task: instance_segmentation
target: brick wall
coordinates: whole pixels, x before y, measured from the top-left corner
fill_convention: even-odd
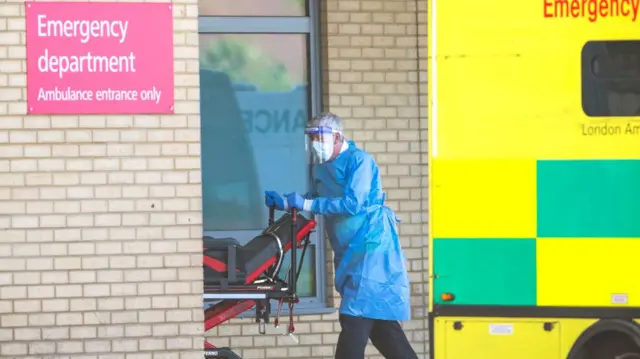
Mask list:
[[[0,2],[0,358],[171,359],[202,358],[203,320],[202,304],[200,151],[197,31],[197,6],[195,0],[173,0],[175,20],[176,115],[169,116],[26,116],[24,7],[22,0],[4,1]]]
[[[402,242],[409,260],[412,288],[413,320],[403,325],[420,358],[428,358],[428,333],[426,320],[427,254],[427,167],[426,18],[427,0],[326,0],[322,6],[324,100],[325,108],[343,117],[348,136],[375,156],[383,174],[383,185],[387,192],[389,204],[403,221],[399,227]],[[207,334],[216,344],[230,345],[245,358],[333,358],[339,330],[336,314],[304,316],[297,318],[296,333],[300,342],[296,344],[289,338],[280,334],[285,330],[267,326],[267,335],[257,336],[257,327],[250,319],[240,320],[236,319]],[[339,299],[333,288],[332,263],[328,262],[328,291],[334,294],[329,303],[339,307]],[[367,351],[369,358],[382,358],[371,345]],[[328,250],[329,261],[333,257]]]

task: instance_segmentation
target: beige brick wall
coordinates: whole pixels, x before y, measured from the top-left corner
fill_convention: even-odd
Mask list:
[[[165,359],[201,359],[203,334],[201,247],[201,221],[197,9],[196,0],[173,0],[175,20],[176,115],[169,116],[26,116],[24,7],[22,1],[0,1],[0,358]]]
[[[322,6],[324,101],[326,110],[330,110],[344,117],[347,134],[361,146],[375,155],[383,174],[383,185],[387,191],[389,204],[403,221],[400,225],[401,240],[409,260],[412,288],[413,320],[403,324],[406,332],[420,358],[428,358],[428,335],[426,315],[427,257],[427,163],[426,22],[427,0],[326,0]],[[333,358],[339,330],[337,314],[304,316],[297,318],[296,332],[300,343],[296,344],[288,337],[281,335],[284,328],[277,330],[269,326],[265,336],[255,336],[257,328],[251,320],[234,320],[207,334],[215,344],[230,345],[246,358]],[[333,289],[332,273],[328,272],[328,289],[333,295],[329,302],[337,307],[340,301]],[[371,345],[367,351],[369,358],[382,358]],[[326,267],[331,271],[333,265],[329,262]]]

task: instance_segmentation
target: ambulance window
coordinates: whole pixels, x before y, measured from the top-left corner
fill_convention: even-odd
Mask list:
[[[640,116],[640,41],[618,40],[620,41],[591,41],[586,43],[582,50],[581,62],[582,84],[582,106],[586,115],[592,117],[619,117]]]

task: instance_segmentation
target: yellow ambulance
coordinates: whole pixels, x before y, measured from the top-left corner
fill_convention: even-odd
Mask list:
[[[640,359],[640,0],[428,0],[428,35],[430,226],[430,347],[432,359]]]

